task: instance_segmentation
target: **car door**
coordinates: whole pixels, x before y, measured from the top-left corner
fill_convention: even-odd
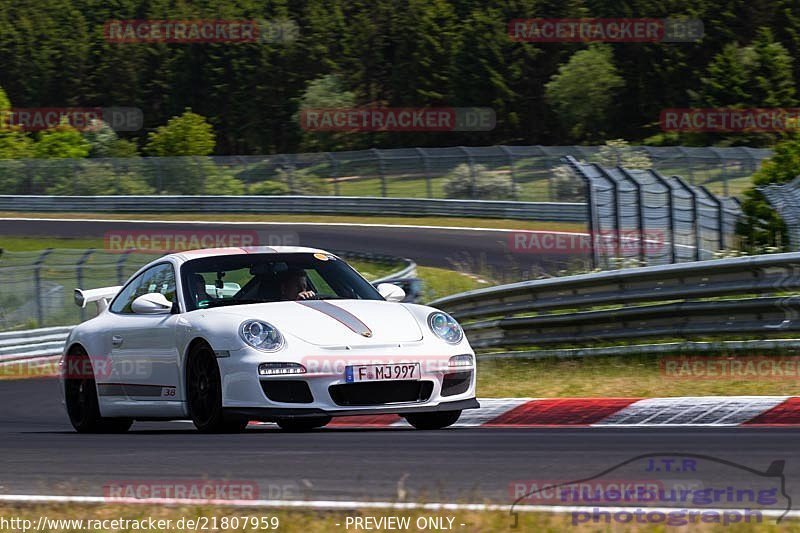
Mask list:
[[[130,400],[158,402],[179,400],[179,355],[176,343],[176,328],[180,315],[175,313],[161,314],[137,314],[131,306],[138,296],[150,293],[161,293],[174,304],[177,298],[175,269],[171,263],[162,263],[153,266],[141,274],[127,287],[113,303],[110,310],[114,315],[114,324],[111,330],[111,352],[113,381],[102,388],[110,396],[121,396]]]

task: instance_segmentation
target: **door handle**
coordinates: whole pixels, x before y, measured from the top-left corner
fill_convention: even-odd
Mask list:
[[[121,346],[123,342],[123,338],[121,336],[115,335],[113,335],[111,340],[112,344],[113,347],[117,347]]]

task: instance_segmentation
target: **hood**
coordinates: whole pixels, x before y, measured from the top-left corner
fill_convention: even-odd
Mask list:
[[[287,337],[296,337],[308,343],[320,346],[373,345],[415,342],[422,340],[422,331],[416,319],[402,303],[371,300],[309,300],[311,301],[280,302],[223,307],[205,311],[239,317],[242,321],[248,319],[258,319],[266,321],[278,328]]]

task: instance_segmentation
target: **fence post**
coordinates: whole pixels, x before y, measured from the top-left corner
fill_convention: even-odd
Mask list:
[[[619,182],[603,168],[597,164],[592,164],[595,169],[611,184],[614,201],[614,207],[615,245],[615,254],[617,258],[622,258],[621,241],[621,222]],[[594,235],[590,235],[590,239],[593,241],[598,237]]]
[[[509,170],[512,183],[512,192],[514,200],[518,199],[518,190],[515,178],[514,171],[514,158],[513,154],[507,146],[503,145],[498,147],[505,153],[508,158]]]
[[[432,177],[430,173],[430,166],[427,154],[422,148],[417,147],[415,150],[420,156],[422,159],[426,182],[426,186],[427,198],[433,198],[432,185],[431,181]]]
[[[598,263],[595,239],[594,240],[595,228],[595,224],[594,217],[595,211],[593,207],[594,203],[593,189],[591,181],[584,173],[579,170],[577,162],[573,156],[565,156],[564,161],[572,168],[576,175],[584,181],[586,191],[587,223],[589,235],[590,257],[590,263],[593,270],[597,268]]]
[[[471,154],[465,146],[460,146],[457,148],[465,154],[465,155],[470,172],[470,198],[475,199],[476,178],[476,174],[475,169],[474,160]]]
[[[132,249],[128,249],[123,252],[118,260],[117,259],[116,267],[118,284],[121,285],[125,283],[124,271],[123,269],[128,257],[134,250]]]
[[[710,192],[703,184],[698,187],[714,202],[717,207],[718,217],[718,222],[717,226],[718,230],[718,242],[719,250],[725,250],[724,225],[724,213],[722,203],[717,196]]]
[[[86,250],[79,260],[76,265],[76,280],[78,288],[83,288],[83,267],[86,262],[91,255],[95,252],[95,248],[91,248]],[[85,321],[85,307],[81,307],[80,312],[81,322]]]
[[[369,151],[377,158],[378,162],[381,184],[381,193],[382,197],[387,197],[387,186],[385,172],[384,163],[383,158],[379,150],[374,148]]]
[[[701,243],[700,226],[698,218],[698,211],[699,213],[698,205],[697,194],[683,179],[678,176],[674,176],[672,177],[692,196],[693,224],[695,232],[695,261],[700,261],[701,257]]]
[[[644,193],[642,185],[638,182],[639,181],[620,165],[618,169],[627,179],[633,183],[637,191],[637,221],[639,228],[639,258],[643,265],[646,261],[645,245],[645,228],[644,205]]]
[[[338,162],[333,155],[329,152],[325,152],[325,156],[329,161],[332,168],[331,172],[331,176],[334,186],[334,196],[340,196],[340,187],[338,179]]]
[[[667,189],[668,208],[669,212],[668,220],[670,240],[670,262],[674,265],[677,261],[677,255],[675,237],[675,224],[674,207],[673,188],[669,182],[666,179],[653,169],[648,169],[647,172]]]
[[[156,176],[156,193],[160,195],[163,191],[163,183],[162,170],[161,166],[162,158],[150,158],[155,168]]]
[[[44,317],[41,290],[41,278],[40,273],[42,265],[47,256],[53,252],[54,248],[48,248],[40,254],[34,264],[34,288],[36,295],[37,323],[37,327],[43,327],[44,323]]]
[[[295,167],[294,165],[285,154],[278,156],[282,162],[284,168],[287,173],[287,185],[291,193],[294,194],[294,175]]]

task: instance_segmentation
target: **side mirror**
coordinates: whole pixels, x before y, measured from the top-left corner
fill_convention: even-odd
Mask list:
[[[150,293],[139,296],[135,299],[131,306],[132,311],[137,314],[153,315],[170,314],[172,310],[173,305],[162,293]]]
[[[406,295],[404,290],[400,287],[396,285],[389,283],[382,283],[376,286],[378,291],[385,300],[392,302],[402,302]]]

